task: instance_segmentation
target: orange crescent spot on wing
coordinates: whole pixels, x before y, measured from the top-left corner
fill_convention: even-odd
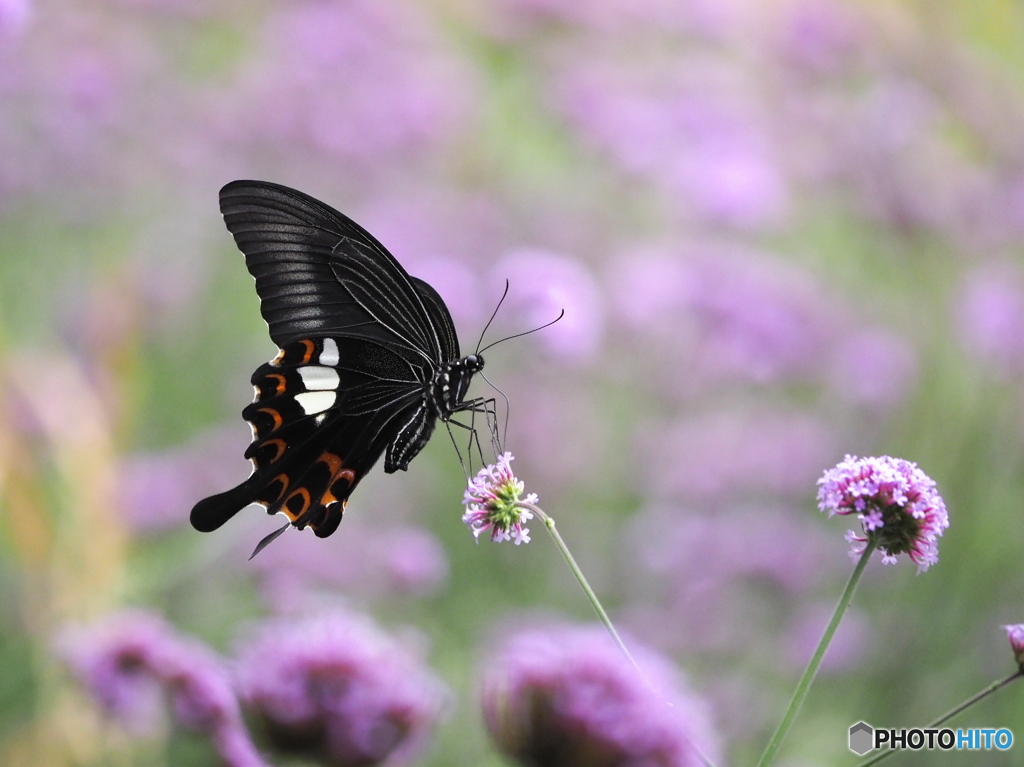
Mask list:
[[[272,379],[277,379],[278,381],[275,394],[279,396],[285,393],[286,389],[286,380],[283,374],[269,373],[265,378]]]
[[[354,471],[346,468],[342,468],[343,463],[339,456],[334,454],[325,452],[318,460],[326,464],[331,472],[331,478],[327,489],[323,494],[320,501],[320,505],[327,506],[340,500],[333,493],[331,489],[338,479],[342,478],[346,479],[351,487],[354,483],[355,475]]]
[[[310,361],[315,350],[315,342],[309,339],[304,339],[300,342],[305,346],[306,350],[302,360],[302,364],[306,364]]]
[[[268,507],[281,499],[286,491],[290,482],[289,477],[283,473],[276,476],[267,483],[267,488],[271,487],[275,482],[281,482],[281,488],[275,499],[257,499],[255,502],[265,507]]]
[[[260,447],[262,448],[271,445],[275,446],[277,450],[276,455],[269,462],[273,463],[280,459],[286,450],[287,449],[287,445],[285,441],[280,439],[272,439],[264,442]]]
[[[274,422],[274,426],[270,431],[275,431],[282,425],[283,421],[281,414],[276,409],[270,408],[261,408],[256,412],[264,412],[270,415]]]
[[[309,492],[305,487],[299,487],[292,492],[285,501],[281,508],[293,523],[306,512],[310,506],[311,500]],[[296,510],[289,508],[292,499],[300,495],[302,499],[302,505],[300,509]]]
[[[355,480],[355,472],[350,469],[341,469],[332,476],[330,484],[321,499],[321,504],[326,506],[339,500],[332,491],[333,487],[339,479],[345,479],[348,483],[350,492]],[[347,504],[347,500],[343,503]]]
[[[325,452],[318,457],[318,462],[322,462],[326,464],[333,478],[333,476],[342,468],[342,461],[340,457],[335,454],[329,452]]]

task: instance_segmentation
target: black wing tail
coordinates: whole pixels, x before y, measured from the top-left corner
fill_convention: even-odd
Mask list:
[[[259,491],[266,482],[266,477],[260,477],[257,472],[248,480],[228,491],[201,500],[193,508],[190,515],[190,522],[195,529],[200,532],[212,532],[223,525],[242,509],[254,502]]]
[[[310,418],[295,426],[304,426],[312,432],[296,447],[283,449],[275,460],[264,463],[254,456],[255,469],[249,478],[231,490],[201,500],[193,508],[190,515],[190,522],[195,529],[201,532],[210,532],[217,529],[248,505],[258,503],[266,507],[269,513],[277,513],[287,499],[287,492],[298,467],[302,467],[315,459],[318,452],[322,451],[330,439],[330,429],[317,429]]]

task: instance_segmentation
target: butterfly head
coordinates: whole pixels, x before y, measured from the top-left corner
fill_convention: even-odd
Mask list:
[[[478,354],[472,354],[449,363],[439,370],[434,382],[434,400],[437,407],[438,415],[442,420],[446,420],[454,413],[460,410],[463,403],[473,375],[484,368],[484,358]]]

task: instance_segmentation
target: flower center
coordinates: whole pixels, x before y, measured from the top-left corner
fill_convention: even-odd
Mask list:
[[[895,555],[912,551],[914,542],[918,539],[921,529],[921,522],[906,511],[904,507],[896,504],[891,504],[880,508],[883,522],[882,527],[868,532],[869,537],[877,542],[878,548],[890,554]]]

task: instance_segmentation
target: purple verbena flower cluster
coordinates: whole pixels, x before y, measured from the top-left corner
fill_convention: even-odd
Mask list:
[[[442,713],[448,691],[420,664],[419,659],[362,616],[336,611],[297,619],[274,619],[256,627],[251,637],[240,645],[232,668],[199,641],[183,636],[160,616],[142,612],[120,612],[93,626],[66,630],[58,642],[58,650],[80,682],[110,716],[136,732],[151,732],[161,727],[167,699],[175,725],[209,736],[222,763],[229,767],[266,767],[243,722],[239,700],[263,726],[268,741],[283,751],[304,753],[334,767],[401,763],[416,754]]]
[[[520,498],[525,488],[524,483],[515,476],[509,465],[514,456],[505,451],[497,460],[495,464],[483,467],[469,483],[464,495],[463,503],[467,508],[461,520],[470,527],[477,540],[483,532],[490,530],[490,536],[493,543],[513,539],[517,545],[530,542],[529,530],[521,524],[533,518],[534,514],[519,504],[537,504],[538,498],[534,492]]]
[[[442,713],[447,693],[443,685],[404,648],[364,617],[339,611],[297,620],[281,619],[265,622],[238,650],[236,667],[240,698],[259,718],[270,740],[281,750],[308,755],[332,767],[402,762],[417,751]]]
[[[651,680],[656,680],[657,690],[640,675],[600,627],[561,627],[523,631],[512,636],[494,656],[486,660],[482,702],[487,729],[500,749],[523,763],[543,767],[580,764],[608,767],[619,765],[646,765],[650,767],[697,767],[701,762],[693,745],[714,759],[717,748],[704,703],[687,690],[674,667],[657,654],[631,643],[636,658]]]
[[[113,615],[98,625],[67,630],[58,641],[59,649],[75,675],[109,714],[132,729],[146,731],[158,726],[162,711],[162,697],[169,698],[175,722],[184,728],[209,735],[224,763],[230,767],[263,767],[265,763],[253,745],[244,726],[230,678],[222,662],[205,646],[181,635],[167,622],[155,615],[141,612],[125,612]]]
[[[826,472],[818,482],[819,507],[830,514],[856,515],[862,524],[863,536],[850,531],[846,538],[853,544],[851,555],[858,558],[870,539],[883,553],[883,563],[894,564],[899,554],[906,553],[922,573],[938,561],[937,540],[949,525],[945,503],[937,491],[935,482],[921,471],[915,463],[887,456],[859,458],[848,454],[841,463]]]

